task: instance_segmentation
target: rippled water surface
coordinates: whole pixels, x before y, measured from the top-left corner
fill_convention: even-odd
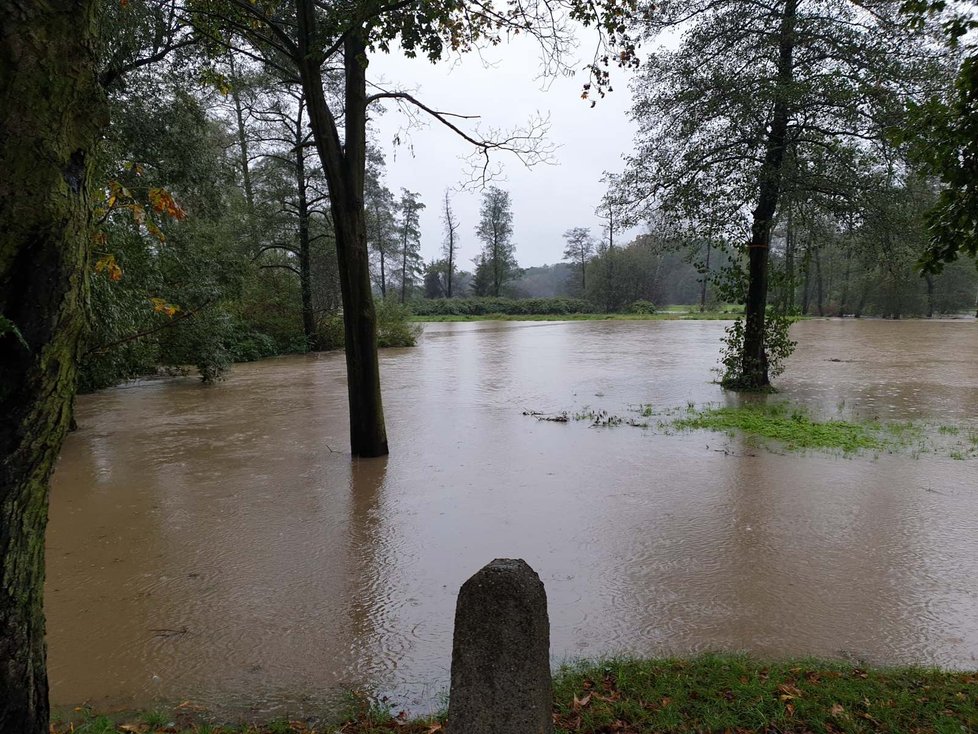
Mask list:
[[[237,366],[228,382],[208,389],[190,378],[147,382],[78,398],[79,430],[67,439],[53,484],[48,542],[47,614],[52,700],[57,705],[138,706],[193,700],[216,710],[291,713],[313,710],[340,690],[363,685],[393,693],[415,711],[438,704],[447,684],[455,593],[465,578],[494,557],[523,557],[541,574],[549,594],[554,661],[625,651],[651,655],[740,648],[764,655],[818,655],[887,662],[978,668],[978,461],[923,454],[844,457],[759,450],[722,435],[540,422],[522,412],[600,409],[623,413],[639,402],[665,408],[730,400],[710,381],[724,324],[716,322],[613,322],[428,324],[418,348],[383,352],[382,369],[391,452],[388,460],[351,461],[348,454],[344,364],[340,354],[285,358]],[[819,321],[794,324],[799,347],[779,384],[782,395],[823,414],[931,422],[978,429],[978,326],[973,322]]]

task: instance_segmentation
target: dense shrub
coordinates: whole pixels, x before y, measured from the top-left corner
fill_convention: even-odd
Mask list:
[[[407,347],[414,346],[422,330],[421,325],[410,322],[411,311],[405,306],[390,300],[380,300],[376,305],[377,316],[378,346],[383,348],[388,347]]]
[[[589,313],[595,312],[595,307],[590,303],[582,299],[560,297],[556,298],[531,298],[519,299],[483,297],[485,298],[437,299],[412,301],[410,305],[411,312],[417,316],[479,316],[493,314],[516,315],[555,315]]]
[[[636,300],[630,303],[627,309],[629,313],[636,314],[653,314],[657,311],[655,304],[650,301],[649,300]]]
[[[232,340],[228,346],[233,362],[240,362],[255,361],[281,353],[274,338],[267,334],[243,328],[232,334]],[[303,351],[301,348],[287,351]]]
[[[343,348],[344,342],[344,326],[342,314],[338,312],[331,312],[319,317],[316,327],[320,350],[328,351]]]
[[[423,328],[420,324],[410,322],[411,311],[406,307],[392,300],[382,300],[378,299],[375,303],[377,323],[378,346],[382,348],[393,347],[407,347],[414,346]],[[320,346],[323,350],[343,349],[344,344],[344,326],[342,313],[331,313],[319,320],[318,327]]]

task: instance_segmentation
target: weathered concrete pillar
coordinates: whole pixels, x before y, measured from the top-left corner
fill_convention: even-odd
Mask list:
[[[454,632],[448,722],[449,734],[552,734],[552,683],[549,660],[549,624],[546,595],[542,580],[524,560],[496,559],[484,567],[464,583],[458,596]]]

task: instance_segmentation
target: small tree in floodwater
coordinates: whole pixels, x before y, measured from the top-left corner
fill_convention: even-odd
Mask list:
[[[787,0],[771,3],[717,3],[710,0],[663,0],[643,19],[649,37],[682,29],[680,45],[655,52],[637,81],[632,116],[640,127],[635,150],[616,186],[619,199],[629,203],[642,220],[656,211],[668,212],[692,234],[725,223],[725,240],[743,251],[745,286],[739,298],[746,304],[739,364],[725,384],[734,389],[763,389],[770,383],[767,308],[772,234],[787,199],[830,212],[841,205],[869,208],[864,195],[885,184],[890,171],[901,168],[901,153],[888,137],[892,129],[903,124],[906,109],[947,88],[949,56],[932,43],[928,28],[911,28],[897,3],[864,4],[847,0]]]

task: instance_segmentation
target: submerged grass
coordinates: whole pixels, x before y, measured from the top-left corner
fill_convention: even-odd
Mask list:
[[[848,664],[810,660],[770,663],[739,655],[708,655],[692,659],[617,659],[577,663],[562,668],[555,676],[553,715],[555,731],[561,734],[634,734],[710,732],[766,733],[837,732],[904,732],[918,734],[978,731],[978,673],[916,668],[864,668]],[[410,719],[386,706],[361,700],[328,722],[276,720],[257,725],[233,726],[190,721],[151,726],[144,721],[138,723],[110,722],[105,716],[51,727],[54,734],[73,732],[179,732],[183,734],[290,734],[336,733],[343,734],[436,734],[446,727],[445,712],[430,718]]]
[[[923,455],[945,456],[957,460],[978,458],[978,431],[972,428],[909,421],[899,422],[866,421],[858,422],[840,419],[819,420],[802,407],[781,402],[754,402],[738,406],[698,406],[690,401],[685,407],[659,409],[647,403],[629,407],[630,414],[618,415],[599,408],[585,407],[577,411],[546,414],[534,411],[524,411],[524,415],[533,416],[539,420],[562,423],[587,421],[593,429],[626,426],[658,430],[666,434],[682,431],[708,430],[743,436],[756,445],[792,451],[818,450],[853,455],[861,452],[903,454],[918,458]]]
[[[867,425],[840,420],[818,421],[801,408],[791,408],[783,403],[727,407],[711,407],[692,412],[672,421],[671,426],[681,430],[705,429],[717,431],[741,431],[753,436],[781,442],[787,449],[836,449],[848,453],[864,450],[880,450],[885,448],[885,441],[880,436],[876,425]],[[893,428],[888,425],[887,430],[903,431],[903,428]]]

